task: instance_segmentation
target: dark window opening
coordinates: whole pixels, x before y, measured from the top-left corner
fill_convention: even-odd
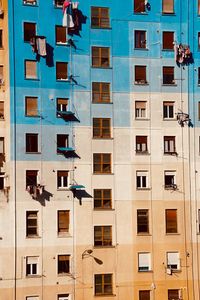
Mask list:
[[[166,223],[166,233],[177,233],[177,210],[175,209],[168,209],[165,211]]]
[[[144,154],[148,152],[147,145],[147,136],[136,136],[136,153]]]
[[[29,153],[37,153],[38,151],[38,134],[28,133],[26,135],[26,152]]]
[[[66,27],[60,26],[56,26],[56,44],[66,44],[67,40]]]
[[[146,47],[146,31],[136,30],[135,33],[135,48],[139,49],[141,48],[145,49]]]
[[[174,32],[163,32],[163,50],[173,50],[174,48]]]
[[[171,85],[175,84],[174,75],[174,67],[163,67],[163,84],[167,84]]]
[[[56,62],[56,80],[67,80],[68,78],[68,63],[60,62]]]
[[[147,84],[146,73],[146,66],[135,66],[135,83],[138,84]]]
[[[139,234],[143,233],[147,233],[148,235],[149,231],[149,215],[148,210],[144,209],[145,210],[137,210],[137,233]]]
[[[95,295],[111,295],[113,294],[112,281],[112,274],[95,274]]]
[[[134,0],[134,13],[144,13],[145,11],[145,0]]]
[[[34,170],[26,170],[26,187],[31,186],[37,186],[37,181],[38,171]]]
[[[30,39],[36,35],[36,24],[34,23],[24,22],[24,42],[30,42]]]
[[[58,274],[65,274],[70,272],[70,255],[58,255]]]
[[[112,244],[112,227],[110,226],[95,226],[94,229],[94,246],[111,246]]]

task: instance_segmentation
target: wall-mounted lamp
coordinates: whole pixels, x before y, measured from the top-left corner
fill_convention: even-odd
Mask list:
[[[102,265],[103,263],[103,261],[92,255],[93,251],[92,249],[86,249],[82,254],[82,259],[89,257],[92,257],[97,264]]]

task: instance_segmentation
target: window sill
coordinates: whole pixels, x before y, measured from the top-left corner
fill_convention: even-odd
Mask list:
[[[25,117],[34,118],[41,118],[41,116],[37,115],[34,116],[33,114],[33,116],[25,115]]]
[[[135,46],[134,50],[136,50],[143,51],[141,50],[145,51],[149,51],[149,49],[147,48],[136,48]]]
[[[69,44],[66,42],[56,42],[56,46],[67,46]]]
[[[72,275],[68,272],[64,273],[57,274],[58,277],[63,277]]]
[[[94,295],[94,297],[116,297],[116,294],[100,294],[98,295]]]
[[[112,249],[116,247],[114,245],[108,246],[103,246],[105,245],[101,246],[100,245],[98,246],[94,245],[93,248],[96,249],[106,249],[111,248]]]
[[[153,273],[153,271],[151,270],[138,270],[139,273]]]
[[[38,7],[38,4],[36,2],[35,4],[29,3],[23,3],[23,6]]]
[[[168,83],[164,84],[163,82],[162,86],[172,86],[170,87],[175,86],[176,88],[177,84],[172,83],[166,84]]]
[[[173,11],[172,13],[166,12],[168,13],[162,12],[162,16],[176,16],[176,15]]]
[[[24,79],[30,81],[30,80],[34,81],[38,81],[39,82],[40,81],[39,78],[29,78],[25,77]]]
[[[29,235],[31,236],[26,236],[27,241],[28,240],[31,239],[40,239],[42,237],[40,236],[35,236],[37,235],[33,236]]]
[[[113,102],[102,102],[104,101],[98,102],[93,102],[92,100],[92,104],[113,104]]]
[[[149,155],[151,154],[147,151],[143,151],[139,152],[141,151],[136,151],[136,155],[142,155],[140,156]]]
[[[147,15],[149,14],[145,11],[139,12],[135,12],[134,10],[134,14],[137,15]]]
[[[70,80],[68,78],[64,79],[60,78],[62,79],[56,79],[56,82],[70,82]]]
[[[60,238],[68,238],[73,236],[69,233],[64,233],[62,234],[58,234],[57,237]]]
[[[173,118],[163,118],[163,121],[177,121],[177,119]]]
[[[153,236],[149,233],[137,233],[137,236]]]
[[[25,152],[25,154],[41,154],[41,152]]]
[[[115,209],[111,208],[93,208],[94,211],[115,211]]]
[[[112,69],[112,67],[108,66],[109,67],[99,66],[92,66],[91,64],[91,68],[96,69]]]
[[[110,30],[113,28],[111,27],[98,27],[92,26],[89,28],[94,29],[100,30],[98,29],[106,30]]]
[[[148,86],[150,84],[147,82],[143,82],[145,83],[139,82],[134,82],[135,85],[140,86]]]
[[[93,137],[93,140],[114,140],[114,138],[112,137]]]
[[[150,121],[150,119],[148,118],[135,118],[136,121]]]
[[[164,152],[164,155],[169,156],[178,156],[178,153],[176,152]]]
[[[166,236],[175,236],[180,235],[180,233],[166,233]]]
[[[93,175],[114,175],[114,173],[93,173]]]
[[[167,52],[174,52],[174,51],[173,47],[172,49],[162,49],[162,51]]]
[[[35,275],[26,275],[26,278],[41,278],[42,276],[37,274]]]
[[[139,191],[150,191],[152,189],[150,188],[144,188],[146,187],[142,188],[138,188],[137,186],[136,190]]]
[[[57,188],[57,191],[69,191],[69,187],[63,187],[61,188]]]

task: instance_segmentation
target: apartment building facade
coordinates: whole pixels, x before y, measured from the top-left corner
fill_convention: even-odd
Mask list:
[[[199,98],[200,80],[199,54],[200,44],[200,2],[182,0],[133,0],[124,4],[118,1],[82,0],[78,2],[48,1],[31,0],[11,1],[3,3],[4,16],[0,23],[3,33],[3,46],[0,50],[0,66],[3,70],[0,105],[4,101],[5,114],[0,125],[2,151],[4,159],[0,175],[2,179],[0,207],[1,232],[0,237],[0,299],[29,300],[80,300],[101,298],[105,299],[170,300],[196,300],[200,297],[199,274],[199,254],[200,212],[199,196],[200,102]]]

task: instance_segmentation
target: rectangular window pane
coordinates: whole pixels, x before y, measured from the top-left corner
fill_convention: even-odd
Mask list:
[[[135,66],[135,83],[139,84],[143,84],[147,83],[146,76],[146,66]]]
[[[26,116],[31,116],[29,117],[38,116],[38,98],[36,97],[26,97],[25,100],[25,112]]]
[[[112,274],[95,274],[95,295],[111,295],[113,294],[112,289]]]
[[[37,225],[38,221],[37,218],[38,212],[36,211],[27,211],[26,214],[26,235],[27,237],[38,236],[38,223]]]
[[[110,138],[111,136],[110,119],[106,118],[93,118],[93,137],[96,138]]]
[[[167,209],[165,213],[166,215],[166,233],[177,233],[177,210],[175,209]]]
[[[94,192],[94,208],[99,209],[110,209],[112,206],[112,198],[111,189],[95,189]]]
[[[68,64],[63,62],[56,62],[56,80],[67,80],[68,78]]]
[[[4,118],[4,102],[2,101],[0,101],[0,119],[3,120]]]
[[[58,211],[58,234],[68,233],[69,231],[69,210],[61,210],[63,211]]]
[[[37,66],[36,61],[32,61],[26,60],[25,63],[25,78],[28,79],[37,79]]]
[[[163,13],[169,14],[173,14],[174,12],[174,0],[163,0]]]
[[[110,101],[110,83],[102,82],[93,82],[92,85],[92,102],[97,103],[109,103]]]
[[[142,290],[144,291],[139,291],[139,300],[150,300],[150,290]]]
[[[69,273],[70,269],[70,255],[58,255],[58,274],[64,274]]]
[[[91,24],[92,28],[108,28],[110,24],[109,17],[109,9],[104,7],[105,8],[99,7],[91,7]]]
[[[144,13],[145,11],[145,0],[134,0],[134,13]]]
[[[166,50],[173,50],[174,48],[174,32],[163,32],[163,49]]]
[[[66,27],[60,26],[56,26],[56,43],[59,44],[66,44]]]
[[[137,233],[149,233],[149,217],[148,210],[137,210]]]

